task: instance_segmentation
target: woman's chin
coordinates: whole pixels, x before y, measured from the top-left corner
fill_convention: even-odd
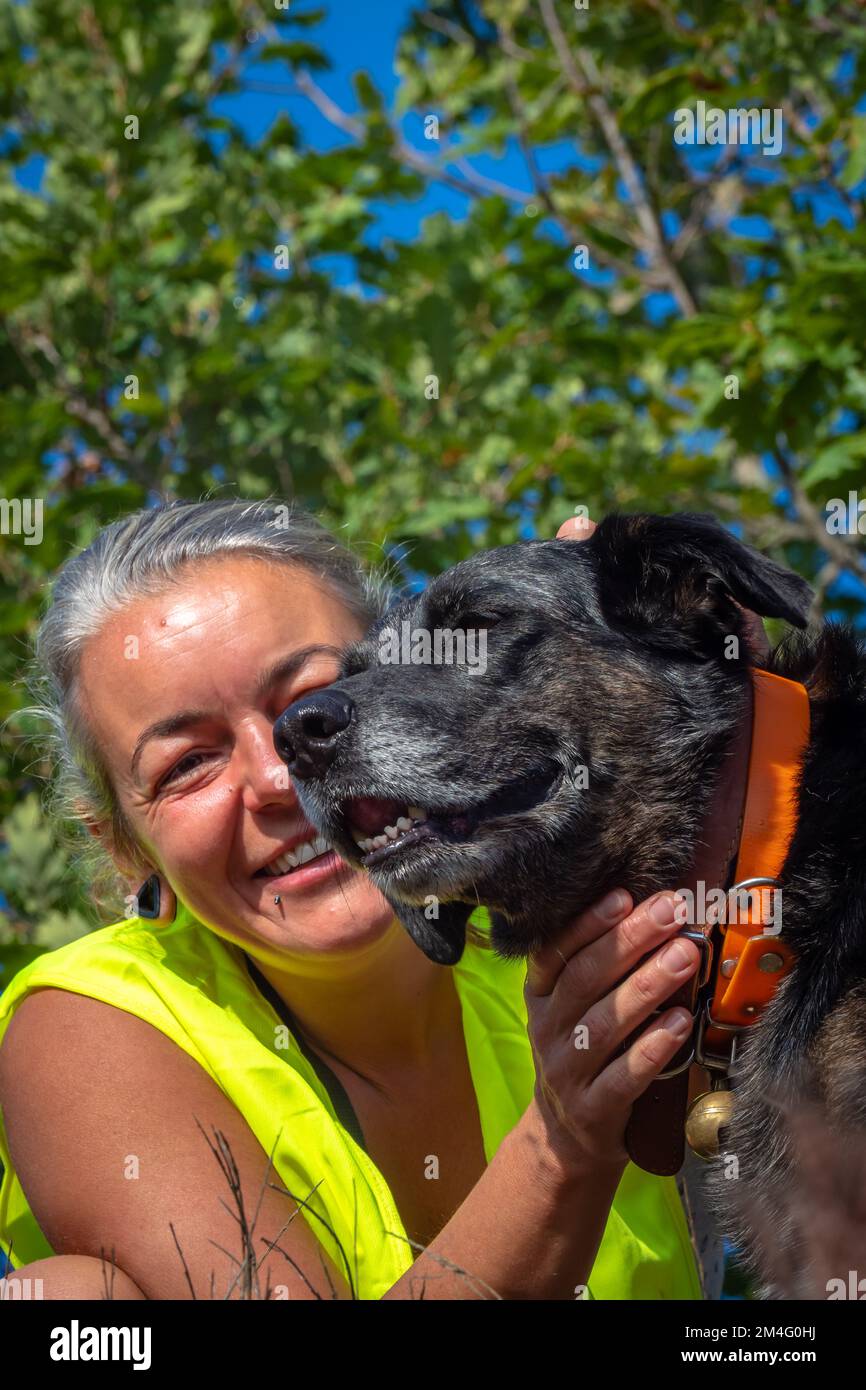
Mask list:
[[[242,947],[253,942],[267,943],[285,952],[306,956],[351,953],[385,938],[391,930],[402,931],[391,906],[365,874],[352,873],[334,884],[333,892],[307,894],[251,893],[247,884],[233,893],[230,885],[212,901],[195,903],[191,896],[183,896],[193,914],[218,936]],[[227,913],[227,906],[235,898],[238,911]]]
[[[392,938],[394,934],[404,937],[403,929],[391,910],[383,911],[376,904],[371,911],[346,913],[329,917],[311,913],[308,922],[300,915],[282,923],[269,918],[251,923],[248,938],[277,949],[272,963],[278,964],[281,956],[287,965],[290,959],[301,972],[315,962],[365,956]]]

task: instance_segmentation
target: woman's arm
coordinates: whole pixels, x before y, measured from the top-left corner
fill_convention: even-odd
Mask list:
[[[8,1274],[5,1281],[12,1286],[16,1280],[29,1280],[31,1288],[35,1286],[39,1291],[39,1297],[46,1301],[71,1300],[103,1300],[109,1298],[114,1301],[144,1300],[145,1296],[135,1283],[122,1271],[105,1261],[78,1255],[58,1255],[38,1260]]]
[[[236,1164],[248,1224],[262,1199],[253,1231],[262,1298],[268,1281],[292,1299],[350,1297],[349,1289],[290,1198],[263,1186],[269,1160],[242,1116],[204,1070],[169,1038],[139,1018],[92,998],[52,988],[33,992],[17,1009],[0,1048],[0,1098],[12,1160],[37,1222],[55,1253],[80,1257],[74,1266],[60,1258],[32,1265],[17,1273],[43,1278],[45,1297],[104,1297],[100,1257],[113,1258],[119,1272],[115,1298],[182,1299],[197,1298],[224,1297],[234,1279],[242,1251],[235,1201],[195,1118],[213,1142],[214,1129],[222,1133]],[[172,1222],[189,1272],[188,1281],[170,1226]],[[279,1248],[267,1255],[267,1242],[279,1238]],[[239,1284],[229,1296],[241,1297]],[[280,1184],[272,1169],[269,1181]]]

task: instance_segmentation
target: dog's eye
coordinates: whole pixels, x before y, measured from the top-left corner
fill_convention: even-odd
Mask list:
[[[474,629],[487,629],[496,626],[500,621],[500,615],[472,610],[468,610],[460,613],[453,625],[455,629],[461,630]]]

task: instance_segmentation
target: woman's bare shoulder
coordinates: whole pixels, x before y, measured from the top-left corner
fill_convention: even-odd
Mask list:
[[[40,1228],[55,1252],[97,1256],[114,1247],[117,1263],[149,1298],[189,1298],[191,1294],[177,1246],[181,1249],[198,1297],[208,1297],[212,1274],[217,1296],[224,1297],[242,1253],[236,1206],[219,1152],[236,1167],[246,1212],[254,1212],[261,1200],[253,1244],[263,1252],[278,1238],[279,1248],[264,1259],[260,1285],[285,1286],[291,1298],[348,1297],[347,1290],[292,1201],[267,1183],[278,1183],[265,1153],[240,1112],[199,1064],[170,1038],[140,1018],[92,997],[56,988],[36,989],[17,1006],[0,1047],[0,1101],[12,1162]]]
[[[7,1104],[37,1088],[42,1095],[62,1089],[71,1077],[82,1077],[82,1063],[112,1057],[116,1059],[126,1050],[134,1048],[139,1056],[146,1052],[149,1069],[174,1066],[184,1054],[169,1038],[135,1015],[85,994],[54,987],[42,987],[32,990],[17,1006],[0,1045],[0,1104],[6,1113]],[[115,1095],[120,1095],[131,1076],[128,1070],[113,1076]]]

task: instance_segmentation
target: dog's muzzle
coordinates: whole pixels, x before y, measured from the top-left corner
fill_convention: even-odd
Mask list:
[[[326,688],[301,697],[285,710],[274,725],[273,738],[277,753],[286,764],[291,775],[301,780],[308,780],[321,777],[328,771],[336,756],[340,741],[346,734],[355,717],[355,705],[350,697],[338,689]]]

